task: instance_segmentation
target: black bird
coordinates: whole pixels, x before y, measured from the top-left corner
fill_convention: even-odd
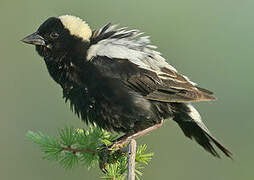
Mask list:
[[[231,152],[228,150],[212,136],[202,121],[198,111],[192,106],[191,102],[216,100],[210,91],[199,87],[185,76],[178,73],[176,69],[167,63],[160,53],[154,50],[156,47],[150,44],[149,36],[142,36],[138,30],[128,30],[124,28],[117,29],[116,25],[108,24],[97,30],[92,31],[86,22],[77,17],[69,15],[57,17],[52,17],[46,20],[39,28],[36,32],[28,36],[21,41],[35,45],[39,55],[43,57],[49,73],[52,78],[62,87],[64,100],[69,101],[73,111],[85,122],[95,123],[100,127],[106,130],[126,133],[116,144],[124,142],[129,139],[138,137],[148,132],[161,126],[164,119],[171,118],[178,124],[186,136],[192,139],[193,138],[206,150],[216,157],[220,157],[211,143],[212,142],[228,157],[232,156]]]

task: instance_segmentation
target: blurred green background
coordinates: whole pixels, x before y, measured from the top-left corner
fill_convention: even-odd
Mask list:
[[[218,101],[197,103],[195,105],[200,112],[205,122],[213,134],[234,152],[234,162],[226,158],[217,159],[208,154],[194,142],[186,138],[176,124],[168,120],[161,129],[139,139],[137,143],[147,143],[150,151],[155,152],[154,158],[149,166],[144,169],[144,175],[142,179],[150,180],[157,179],[188,179],[225,180],[254,179],[253,164],[254,141],[253,100],[251,93],[254,89],[253,77],[254,53],[254,0],[215,0],[211,1],[195,0],[153,0],[79,0],[75,1],[45,0],[41,1],[27,0],[18,1],[6,0],[0,0],[0,77],[1,81],[0,90],[1,95],[0,108],[1,119],[0,144],[0,179],[7,180],[38,180],[99,179],[100,173],[98,169],[87,171],[85,167],[81,167],[68,171],[61,168],[56,164],[41,159],[41,154],[38,147],[24,138],[25,134],[28,130],[41,131],[53,136],[57,129],[69,124],[79,128],[84,126],[78,118],[74,116],[62,99],[61,90],[49,76],[43,61],[36,53],[33,47],[21,43],[20,39],[36,30],[41,23],[48,17],[69,14],[75,15],[85,19],[92,28],[97,28],[110,21],[116,23],[145,31],[147,35],[151,35],[152,42],[157,45],[165,58],[181,72],[203,87],[215,92]]]

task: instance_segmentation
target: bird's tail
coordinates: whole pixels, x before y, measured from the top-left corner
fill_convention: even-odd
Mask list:
[[[178,103],[174,103],[174,104],[175,111],[173,120],[176,121],[186,136],[190,138],[190,139],[194,138],[197,142],[199,144],[206,150],[216,157],[220,157],[218,153],[216,151],[211,143],[212,142],[227,156],[231,158],[232,158],[232,153],[217,140],[213,137],[207,128],[202,121],[200,116],[197,110],[190,104]]]

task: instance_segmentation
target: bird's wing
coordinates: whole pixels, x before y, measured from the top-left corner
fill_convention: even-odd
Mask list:
[[[91,62],[97,65],[98,69],[102,71],[105,76],[109,76],[121,80],[125,85],[142,94],[146,99],[164,102],[180,102],[203,101],[215,100],[210,91],[197,87],[197,85],[191,81],[185,76],[180,74],[173,66],[169,65],[159,52],[155,51],[155,46],[150,45],[150,41],[148,36],[140,37],[141,33],[137,30],[133,30],[127,31],[126,28],[115,29],[116,25],[107,24],[107,25],[98,30],[94,31],[91,40],[91,44],[92,44],[88,50],[86,59]]]

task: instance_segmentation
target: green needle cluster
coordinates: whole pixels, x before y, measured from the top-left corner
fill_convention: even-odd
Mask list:
[[[72,168],[76,166],[85,166],[89,169],[95,167],[96,165],[100,167],[104,174],[103,174],[101,178],[106,179],[125,179],[127,171],[127,166],[128,162],[127,157],[126,147],[116,151],[108,151],[106,147],[113,143],[117,136],[100,128],[95,125],[91,125],[86,129],[78,129],[71,127],[66,127],[57,131],[57,135],[52,137],[39,132],[28,131],[26,135],[27,138],[36,144],[38,144],[43,154],[43,158],[52,161],[58,162],[63,168],[68,169]],[[136,157],[136,161],[135,170],[137,179],[143,175],[141,171],[148,162],[152,159],[153,153],[147,153],[147,145],[139,145],[137,148]]]

